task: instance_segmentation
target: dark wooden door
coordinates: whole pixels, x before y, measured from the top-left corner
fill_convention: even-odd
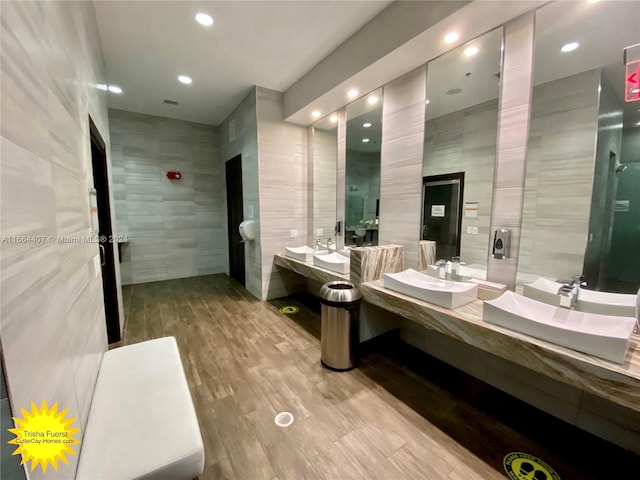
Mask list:
[[[103,290],[104,306],[108,341],[110,344],[121,341],[121,334],[119,318],[118,297],[116,278],[114,247],[112,225],[110,213],[109,188],[105,144],[93,121],[89,118],[93,176],[97,207],[99,244]]]
[[[243,285],[245,285],[245,261],[244,244],[239,232],[239,226],[243,219],[243,201],[242,178],[242,169],[241,154],[225,162],[227,201],[228,236],[230,276]]]
[[[423,214],[422,239],[436,241],[436,255],[438,259],[450,260],[454,256],[460,256],[460,245],[462,218],[462,204],[464,180],[464,172],[423,177]]]

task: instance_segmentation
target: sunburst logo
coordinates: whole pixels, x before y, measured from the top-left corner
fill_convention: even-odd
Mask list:
[[[31,413],[21,408],[24,419],[14,418],[18,428],[8,429],[17,437],[7,442],[18,446],[13,455],[23,454],[21,464],[31,461],[31,472],[39,465],[46,474],[48,464],[58,471],[58,460],[68,464],[65,454],[77,454],[70,446],[81,442],[72,436],[79,432],[80,428],[71,428],[70,426],[76,419],[65,419],[68,408],[59,413],[57,402],[49,409],[45,400],[40,409],[32,401],[31,406]]]

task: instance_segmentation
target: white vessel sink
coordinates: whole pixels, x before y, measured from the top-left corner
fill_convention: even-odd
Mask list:
[[[285,255],[288,257],[293,258],[300,261],[307,262],[311,262],[314,254],[326,254],[329,252],[326,250],[314,250],[313,248],[306,246],[302,246],[300,247],[285,247]]]
[[[607,315],[611,315],[629,317],[636,317],[636,295],[632,294],[622,294],[602,292],[587,290],[582,287],[579,291],[576,307],[578,311]]]
[[[439,279],[428,275],[423,274],[412,269],[409,269],[402,272],[396,273],[385,273],[383,276],[383,284],[385,288],[440,306],[451,309],[456,308],[471,302],[477,298],[477,284],[463,283]]]
[[[580,312],[550,305],[508,291],[496,299],[483,302],[483,319],[487,322],[585,353],[618,363],[623,363],[629,340],[635,326],[635,319],[626,317],[609,316]]]
[[[330,254],[313,254],[313,265],[342,274],[349,274],[350,268],[350,259],[340,254],[334,252]]]
[[[563,284],[543,278],[538,278],[532,283],[523,285],[523,295],[526,297],[555,306],[559,306],[561,303],[561,297],[558,293]]]

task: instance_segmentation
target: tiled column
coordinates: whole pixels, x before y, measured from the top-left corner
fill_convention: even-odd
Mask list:
[[[346,183],[346,108],[342,108],[338,112],[337,154],[336,177],[336,220],[342,223],[341,234],[336,238],[337,250],[343,250],[345,243],[345,223],[346,193],[345,194]],[[333,234],[333,232],[328,233]]]
[[[504,33],[505,37],[504,44],[503,70],[501,78],[501,93],[499,111],[497,154],[494,177],[491,227],[490,232],[492,242],[494,231],[499,228],[506,228],[511,230],[510,258],[498,260],[489,255],[487,280],[506,284],[512,291],[515,287],[521,231],[522,212],[526,166],[526,160],[531,102],[533,58],[535,12],[530,12],[505,25]]]
[[[426,67],[421,67],[384,87],[381,157],[380,214],[379,239],[381,245],[391,243],[405,246],[405,268],[415,268],[418,264],[418,243],[420,239],[420,226],[422,187],[422,166],[426,88]]]

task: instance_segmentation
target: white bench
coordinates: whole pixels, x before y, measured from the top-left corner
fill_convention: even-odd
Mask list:
[[[165,337],[119,348],[106,352],[102,360],[82,442],[76,480],[123,480],[142,479],[189,480],[198,477],[204,469],[204,448],[197,418],[176,342],[174,337]]]

